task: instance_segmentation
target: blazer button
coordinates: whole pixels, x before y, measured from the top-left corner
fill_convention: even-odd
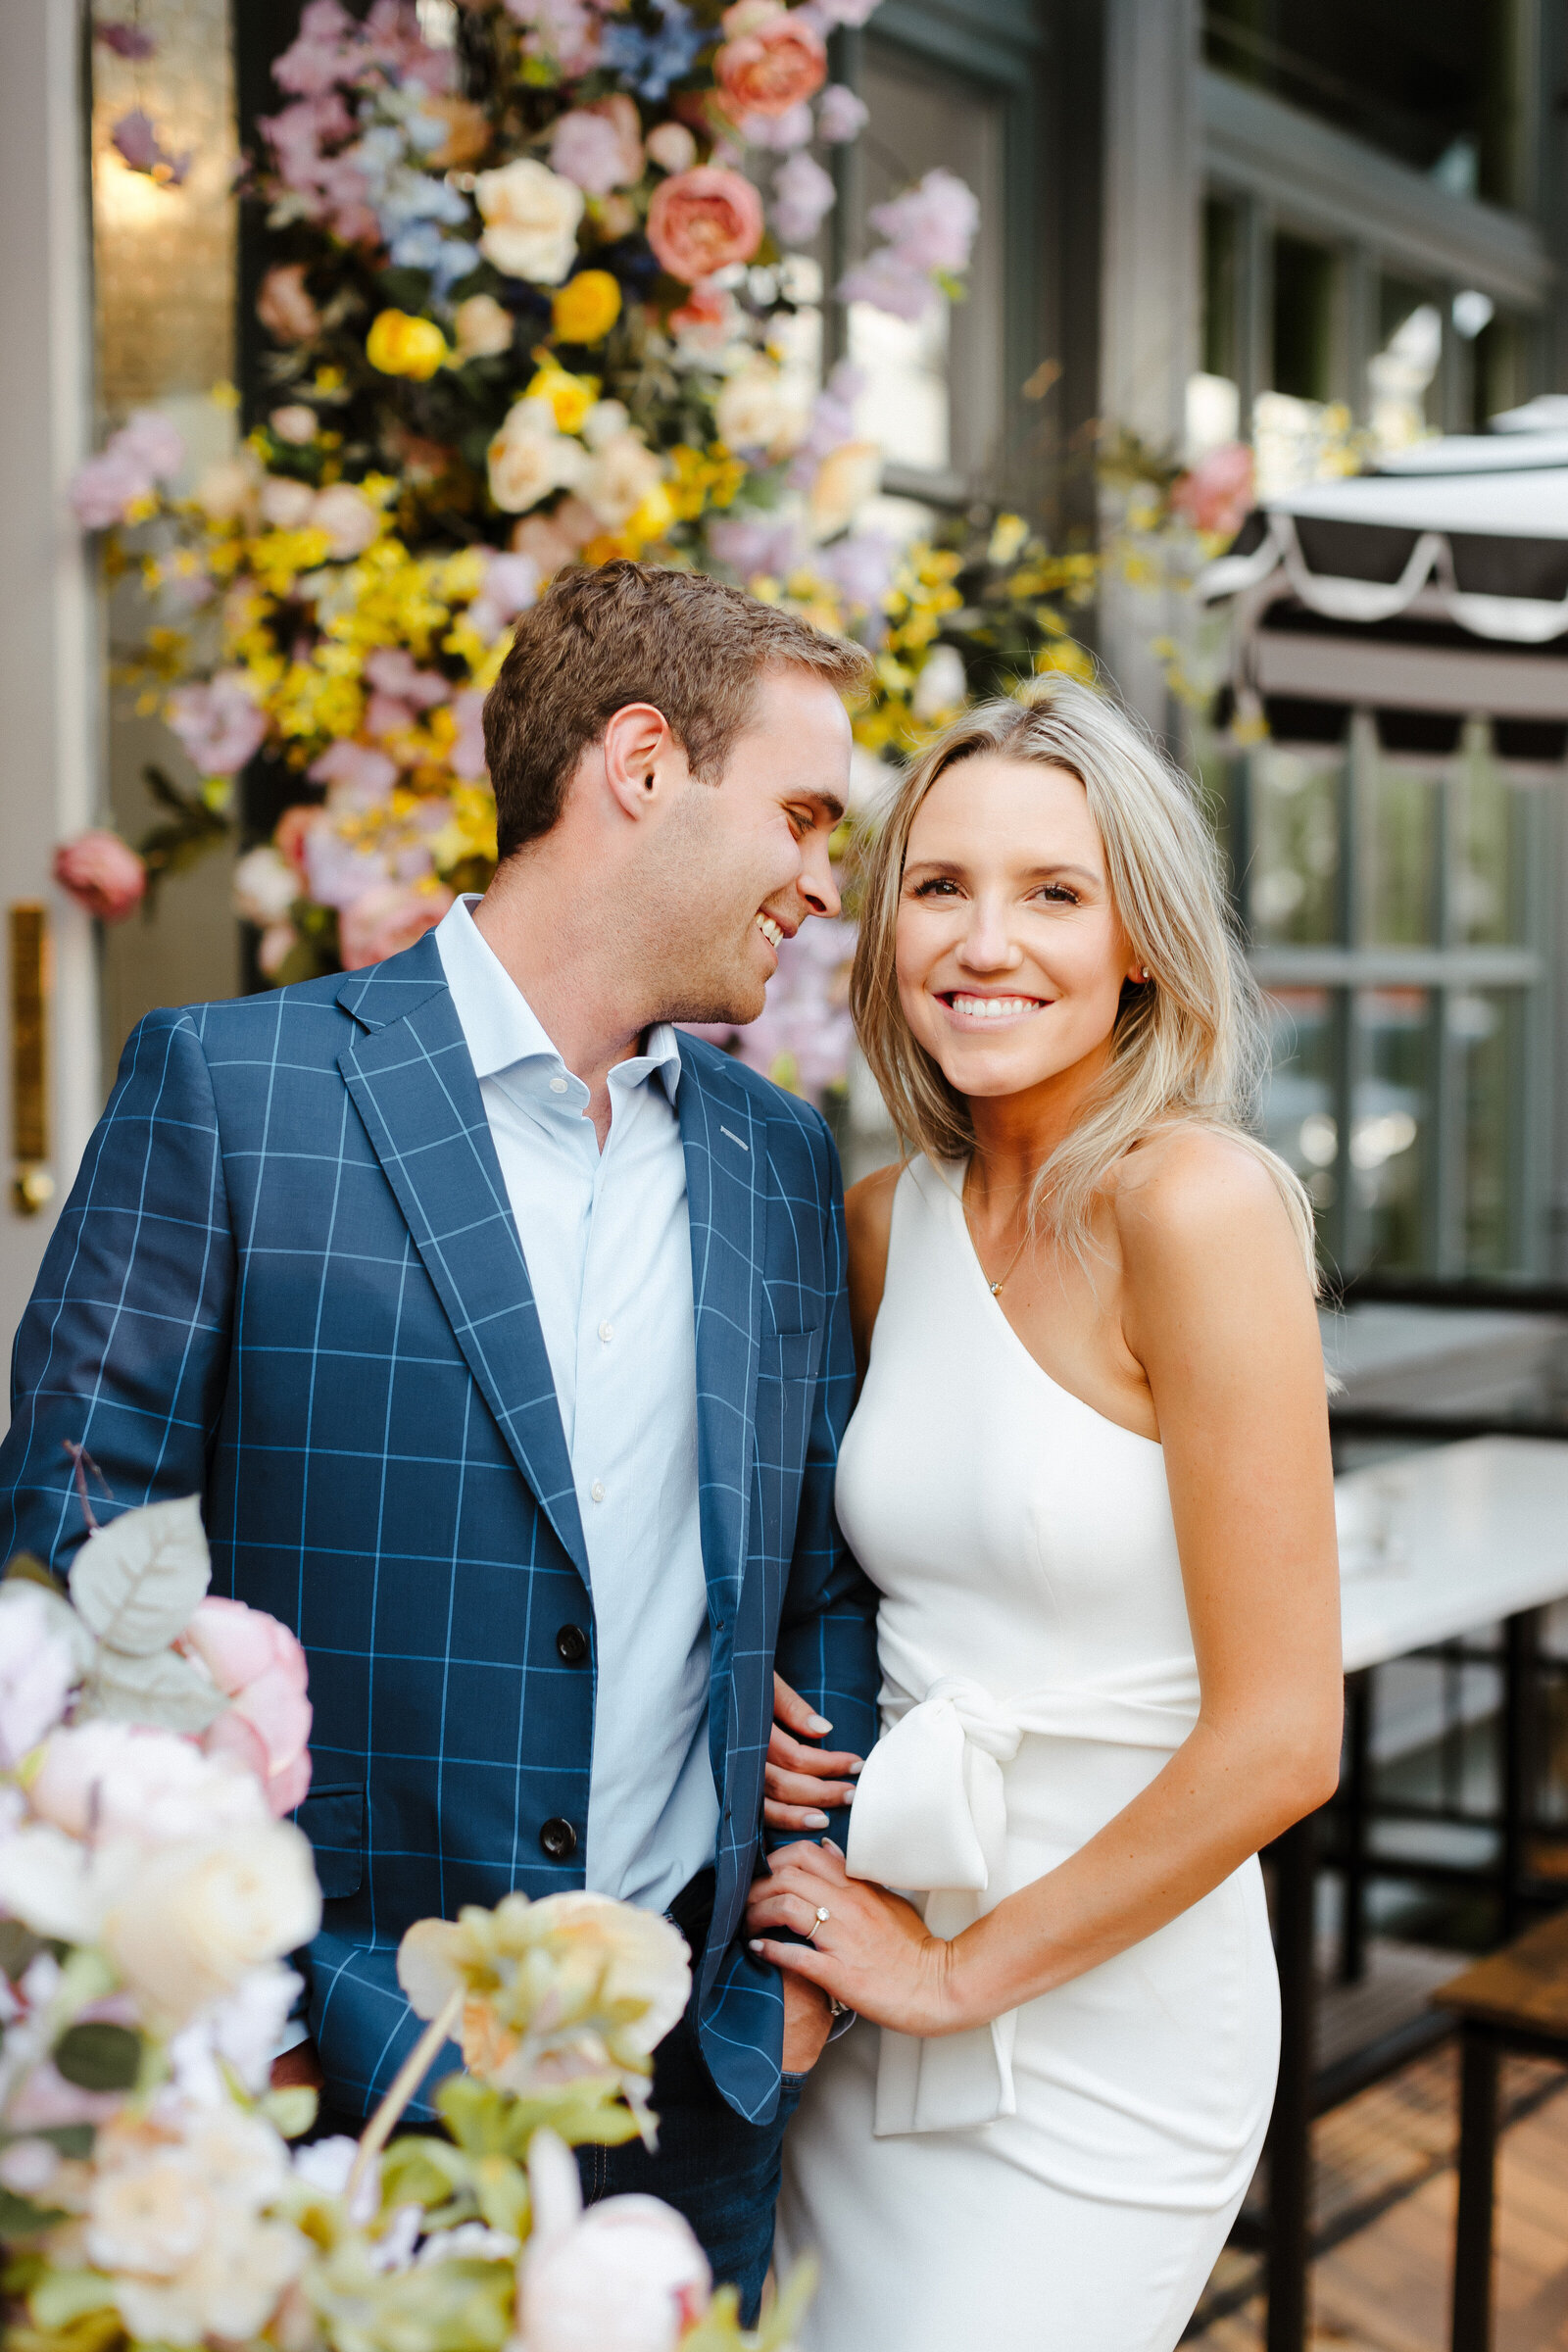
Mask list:
[[[564,1861],[573,1854],[577,1845],[577,1833],[569,1821],[563,1817],[554,1817],[543,1825],[539,1834],[540,1844],[547,1857],[555,1861]]]
[[[584,1661],[589,1651],[589,1642],[585,1631],[577,1625],[569,1623],[561,1627],[556,1636],[556,1645],[560,1658],[569,1665],[576,1665]]]

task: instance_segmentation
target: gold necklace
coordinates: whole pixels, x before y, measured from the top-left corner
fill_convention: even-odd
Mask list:
[[[967,1205],[967,1176],[960,1202],[977,1263],[993,1298],[999,1298],[1005,1283],[1015,1270],[1031,1238],[1033,1228],[1027,1221],[1024,1234],[1004,1274],[994,1282],[986,1277]]]

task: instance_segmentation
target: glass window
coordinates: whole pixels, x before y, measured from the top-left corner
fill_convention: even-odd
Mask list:
[[[1329,942],[1337,936],[1345,761],[1340,752],[1294,748],[1270,743],[1260,747],[1252,761],[1252,850],[1249,879],[1250,915],[1254,938],[1277,945]]]
[[[1240,223],[1236,205],[1222,197],[1208,196],[1203,208],[1203,271],[1204,301],[1202,365],[1204,371],[1217,377],[1238,380],[1240,372],[1238,290],[1240,252]]]
[[[1273,238],[1272,389],[1305,401],[1326,402],[1332,398],[1333,314],[1336,270],[1334,254],[1329,248],[1282,231]]]
[[[1524,939],[1532,822],[1539,805],[1538,789],[1510,779],[1493,760],[1484,742],[1469,745],[1459,763],[1454,790],[1455,815],[1454,866],[1450,879],[1449,928],[1455,941],[1473,945],[1518,944]]]
[[[1463,1168],[1463,1236],[1465,1271],[1476,1274],[1504,1272],[1514,1260],[1515,1249],[1511,1199],[1520,1139],[1517,1132],[1524,1003],[1518,990],[1471,990],[1449,994],[1446,1026],[1459,1060],[1464,1128]]]
[[[1425,172],[1449,194],[1516,202],[1520,37],[1530,0],[1204,0],[1204,58],[1215,68],[1340,126]]]
[[[1429,991],[1414,987],[1360,990],[1355,994],[1353,1053],[1357,1074],[1353,1087],[1349,1159],[1355,1220],[1360,1235],[1359,1260],[1389,1271],[1414,1271],[1425,1261],[1433,1094],[1436,1065],[1434,1008]]]
[[[863,429],[879,441],[890,465],[932,476],[934,492],[953,494],[943,476],[958,475],[964,484],[979,482],[1000,455],[1003,415],[1004,125],[1002,96],[872,35],[867,39],[860,88],[871,114],[859,146],[867,208],[898,195],[939,165],[959,176],[980,199],[981,215],[961,310],[942,301],[920,321],[908,323],[861,302],[849,307],[848,354],[869,380],[858,413]],[[860,226],[857,251],[876,244],[874,232]]]
[[[1339,1147],[1335,1078],[1335,1003],[1333,991],[1322,989],[1275,989],[1265,1001],[1271,1040],[1271,1066],[1262,1105],[1263,1140],[1300,1176],[1320,1215],[1334,1207],[1337,1199]]]
[[[1434,943],[1438,935],[1437,873],[1441,783],[1436,776],[1391,760],[1378,760],[1363,780],[1357,885],[1360,944],[1373,947],[1417,946]]]

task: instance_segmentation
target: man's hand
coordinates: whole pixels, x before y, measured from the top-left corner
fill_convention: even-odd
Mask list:
[[[767,1827],[798,1832],[828,1828],[826,1807],[847,1805],[854,1799],[854,1777],[860,1771],[863,1759],[850,1752],[827,1752],[801,1744],[804,1739],[819,1740],[832,1729],[775,1671],[774,1678],[774,1719],[765,1766],[763,1818]]]
[[[828,1996],[818,1986],[787,1974],[783,1981],[785,2015],[782,2066],[787,2075],[807,2074],[813,2067],[826,2043],[832,2021],[832,2012]]]
[[[307,2038],[272,2060],[270,2071],[270,2086],[274,2089],[308,2087],[319,2093],[324,2088],[324,2074],[314,2042]]]

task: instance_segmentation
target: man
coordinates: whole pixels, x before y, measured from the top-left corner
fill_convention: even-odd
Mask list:
[[[830,2028],[823,1996],[757,1962],[740,1934],[760,1840],[774,1665],[853,1751],[874,1737],[874,1598],[835,1532],[831,1481],[853,1385],[838,1163],[818,1115],[669,1022],[755,1019],[783,936],[838,907],[827,845],[844,801],[851,740],[840,692],[861,674],[858,652],[711,580],[619,563],[564,576],[522,621],[484,712],[501,859],[490,891],[384,964],[261,997],[150,1014],[133,1034],[17,1340],[14,1424],[0,1460],[0,1541],[65,1566],[85,1533],[71,1455],[84,1446],[121,1508],[199,1491],[220,1589],[295,1626],[310,1657],[315,1783],[298,1816],[316,1847],[325,1923],[307,1958],[307,2021],[328,2101],[355,2128],[389,2082],[415,2032],[395,1980],[397,1942],[415,1918],[586,1885],[673,1915],[694,1949],[694,2004],[658,2056],[661,2151],[584,2151],[589,2193],[644,2185],[679,2204],[754,2310],[768,2258],[783,2121]],[[317,2072],[309,2049],[281,2062],[292,2080]]]

